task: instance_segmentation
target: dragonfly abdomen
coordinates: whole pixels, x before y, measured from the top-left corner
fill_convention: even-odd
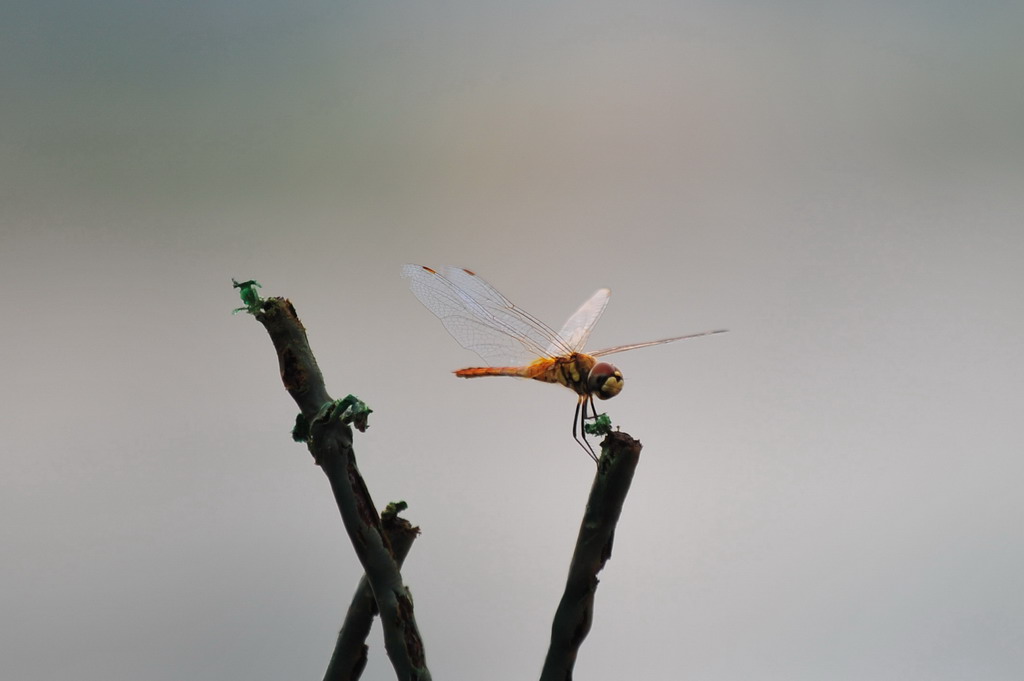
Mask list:
[[[520,377],[531,378],[533,377],[525,373],[530,367],[471,367],[457,370],[453,372],[457,377],[469,378],[485,376],[513,376]]]

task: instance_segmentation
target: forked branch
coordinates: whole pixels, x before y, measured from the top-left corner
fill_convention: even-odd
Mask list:
[[[400,681],[430,681],[422,642],[415,620],[411,595],[403,582],[378,513],[356,464],[352,443],[352,429],[338,417],[336,405],[327,392],[319,367],[309,346],[305,331],[291,303],[282,298],[271,298],[246,305],[267,330],[277,352],[282,380],[285,387],[299,406],[303,418],[309,425],[308,449],[328,478],[346,529],[373,593],[380,612],[387,653]]]

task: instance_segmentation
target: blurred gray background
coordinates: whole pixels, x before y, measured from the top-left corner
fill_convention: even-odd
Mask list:
[[[627,388],[606,406],[614,422],[646,445],[598,594],[594,627],[578,658],[577,679],[1015,680],[1024,677],[1024,428],[1021,423],[1024,335],[1024,5],[1007,2],[289,2],[5,2],[0,13],[0,285],[4,298],[0,432],[0,663],[5,679],[319,679],[359,572],[322,473],[288,436],[294,414],[264,330],[243,314],[229,278],[255,278],[296,304],[334,396],[356,393],[376,410],[356,449],[376,502],[409,501],[407,517],[424,529],[405,568],[435,679],[535,679],[594,470],[569,436],[574,396],[562,388],[509,379],[458,381],[449,371],[477,363],[410,294],[398,271],[403,262],[471,267],[523,307],[556,326],[600,285],[614,289],[593,348],[727,326],[731,333],[617,356]],[[393,678],[376,628],[366,679]]]

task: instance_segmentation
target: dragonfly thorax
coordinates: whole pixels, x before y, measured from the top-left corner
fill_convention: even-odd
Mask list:
[[[466,369],[456,372],[459,376],[481,375],[485,372],[491,374],[515,375],[546,382],[560,384],[573,390],[581,396],[594,395],[601,399],[608,399],[618,394],[623,386],[623,377],[619,370],[607,362],[598,362],[593,356],[583,353],[572,353],[564,356],[540,358],[527,367],[519,368],[511,367],[507,368],[474,370]]]
[[[591,393],[603,400],[613,397],[621,392],[624,382],[621,372],[614,366],[606,362],[599,362],[592,367],[587,378],[587,385]]]

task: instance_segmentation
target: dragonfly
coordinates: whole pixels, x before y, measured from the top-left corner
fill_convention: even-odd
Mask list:
[[[408,280],[413,294],[433,313],[461,346],[476,352],[488,365],[454,370],[457,377],[508,376],[526,378],[564,386],[578,394],[573,423],[573,438],[596,463],[598,459],[586,436],[585,422],[598,417],[593,398],[605,400],[619,395],[625,382],[619,369],[599,358],[625,351],[726,332],[721,329],[645,342],[614,346],[596,351],[584,352],[587,341],[610,300],[610,289],[600,288],[557,331],[513,303],[473,271],[455,267],[447,267],[440,271],[421,265],[407,264],[402,267],[402,276]]]

